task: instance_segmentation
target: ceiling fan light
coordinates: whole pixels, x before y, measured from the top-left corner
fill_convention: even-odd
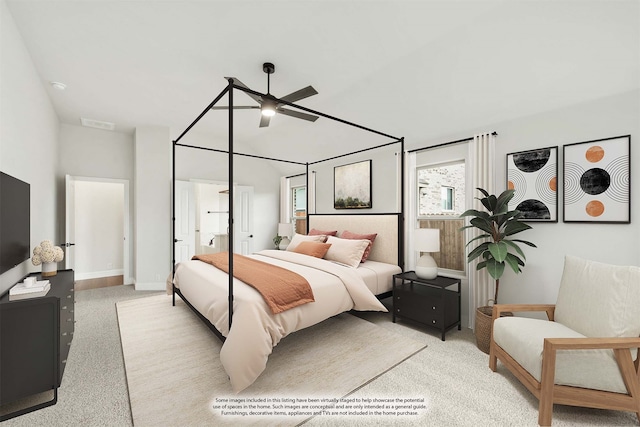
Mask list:
[[[267,96],[263,98],[263,101],[261,105],[261,112],[263,116],[270,117],[274,116],[276,113],[276,104],[272,99]]]
[[[271,117],[275,115],[276,113],[274,108],[270,105],[264,105],[264,103],[261,109],[261,112],[263,116]]]

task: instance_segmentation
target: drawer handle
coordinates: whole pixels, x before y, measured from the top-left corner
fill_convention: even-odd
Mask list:
[[[67,298],[70,299],[72,298],[72,295],[67,295]]]
[[[398,314],[400,311],[399,307],[397,310]]]
[[[67,360],[68,359],[64,359],[64,361],[63,359],[61,363],[66,364]]]
[[[433,306],[432,309],[435,310],[436,310],[436,306]]]
[[[70,310],[70,313],[74,313],[74,310]]]
[[[74,320],[72,318],[68,318],[67,321],[67,322],[71,322]]]
[[[71,347],[69,346],[71,346],[71,342],[70,342],[66,344],[68,345],[67,346]]]
[[[67,310],[67,306],[63,306],[62,309],[63,310]]]
[[[432,323],[435,324],[436,322],[436,320],[432,320]]]
[[[68,334],[69,333],[66,332],[62,333],[62,336],[67,336]]]

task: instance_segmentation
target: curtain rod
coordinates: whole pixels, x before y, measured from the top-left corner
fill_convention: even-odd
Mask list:
[[[470,138],[466,138],[448,142],[443,143],[432,146],[424,147],[406,151],[409,153],[427,150],[455,144],[472,140],[475,138],[473,137],[468,137]],[[495,131],[490,134],[496,136],[499,134]]]

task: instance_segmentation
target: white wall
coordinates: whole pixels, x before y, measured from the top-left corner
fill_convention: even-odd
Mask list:
[[[57,160],[58,140],[58,120],[46,91],[51,89],[40,78],[9,11],[4,1],[1,1],[0,9],[0,170],[30,184],[31,210],[31,224],[30,239],[32,248],[46,238],[59,243],[57,197],[60,177]],[[26,261],[0,276],[0,293],[4,292],[30,271],[39,271],[41,267],[34,267],[30,261]]]
[[[316,171],[316,213],[361,213],[365,214],[372,213],[388,213],[399,212],[399,206],[397,196],[399,192],[398,172],[399,164],[394,153],[401,151],[398,143],[386,147],[340,158],[310,166],[309,171]],[[372,208],[368,209],[334,209],[334,167],[366,160],[372,160],[371,168],[372,172],[371,196]]]
[[[443,136],[436,140],[415,142],[407,148],[412,149],[464,138],[483,131],[497,131],[496,156],[496,193],[506,189],[506,155],[508,153],[559,145],[559,223],[529,223],[534,228],[519,235],[524,239],[534,242],[539,248],[524,248],[527,258],[523,273],[516,275],[508,269],[501,280],[499,300],[503,303],[555,303],[563,267],[564,256],[568,254],[603,262],[624,265],[640,265],[640,249],[637,242],[640,237],[640,223],[638,219],[638,202],[640,198],[640,186],[631,184],[631,224],[562,223],[562,145],[627,134],[631,134],[631,175],[634,182],[640,165],[640,150],[633,149],[640,137],[640,91],[635,90],[539,114],[487,125],[482,129],[472,129],[455,134]]]
[[[527,264],[522,275],[517,276],[510,272],[506,273],[500,287],[501,302],[529,302],[552,303],[556,300],[559,282],[562,272],[564,255],[573,255],[602,262],[624,265],[640,265],[640,249],[637,243],[640,231],[639,213],[640,185],[631,184],[631,224],[562,223],[563,195],[560,184],[559,201],[559,223],[531,223],[534,229],[522,233],[522,238],[536,243],[537,249],[526,250]],[[496,148],[497,188],[504,189],[506,180],[505,163],[506,153],[550,146],[559,146],[559,182],[562,183],[562,145],[629,134],[631,135],[631,179],[635,182],[640,165],[640,150],[634,149],[640,139],[640,91],[636,90],[570,107],[496,125],[490,128],[499,132]]]
[[[103,277],[123,274],[123,247],[124,225],[123,219],[124,201],[124,184],[83,181],[75,181],[75,240],[76,246],[74,271],[77,280],[96,277]]]
[[[169,128],[157,126],[145,126],[136,128],[135,137],[135,252],[136,265],[135,270],[136,290],[161,290],[165,288],[165,281],[171,271],[171,169],[171,143],[169,133]]]

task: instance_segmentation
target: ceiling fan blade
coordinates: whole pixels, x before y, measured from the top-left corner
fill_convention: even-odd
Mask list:
[[[260,122],[259,127],[268,127],[270,122],[271,116],[265,116],[261,114],[261,118]]]
[[[298,111],[290,110],[282,108],[278,108],[276,111],[281,114],[283,114],[289,116],[314,122],[318,119],[318,116],[300,112]]]
[[[294,102],[301,99],[314,95],[319,93],[311,86],[306,87],[280,98],[282,100],[289,102]]]
[[[260,106],[234,106],[233,109],[260,109]],[[215,106],[210,108],[212,110],[228,110],[229,107],[227,106]]]
[[[230,80],[228,79],[233,79],[235,84],[244,88],[249,89],[249,87],[247,86],[238,79],[235,77],[225,77],[225,79]],[[260,104],[261,104],[262,100],[261,97],[258,96],[248,92],[243,92],[245,93],[250,97]]]

